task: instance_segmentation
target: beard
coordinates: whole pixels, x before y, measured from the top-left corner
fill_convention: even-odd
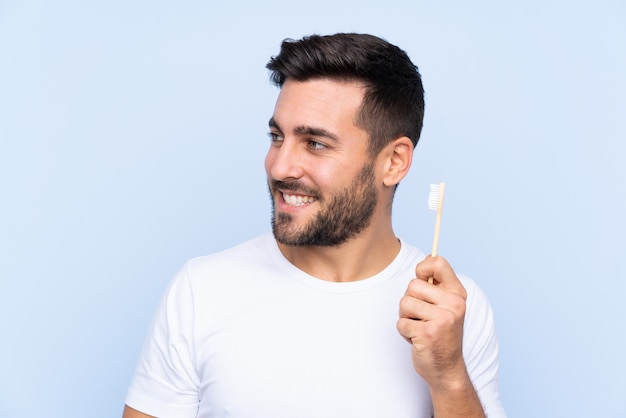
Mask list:
[[[270,197],[272,204],[272,231],[276,240],[282,244],[290,246],[336,246],[344,243],[357,235],[369,226],[378,200],[378,195],[375,185],[375,178],[372,164],[366,164],[360,172],[347,187],[326,198],[316,191],[308,188],[296,181],[292,182],[270,181]],[[292,191],[303,191],[309,195],[318,197],[319,210],[312,220],[300,228],[294,223],[293,216],[287,213],[276,213],[274,198],[271,191],[279,188]]]

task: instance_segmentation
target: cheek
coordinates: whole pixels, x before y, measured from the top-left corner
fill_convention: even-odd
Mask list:
[[[336,187],[344,182],[346,177],[346,173],[333,170],[326,167],[317,167],[314,173],[316,183],[323,187],[328,188],[332,188]]]
[[[274,161],[274,157],[273,155],[271,147],[270,149],[267,153],[265,159],[264,165],[265,167],[266,174],[269,178],[271,169]]]
[[[318,165],[313,171],[311,176],[316,188],[324,193],[331,194],[335,194],[342,190],[350,184],[353,178],[353,168],[349,169],[342,169],[339,167],[332,165]]]

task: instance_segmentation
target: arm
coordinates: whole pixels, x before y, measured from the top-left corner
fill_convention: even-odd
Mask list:
[[[132,408],[127,405],[125,405],[122,418],[155,418],[150,415],[145,414],[136,410]]]
[[[123,418],[135,418],[164,416],[187,417],[195,417],[198,409],[198,396],[199,378],[195,371],[193,356],[193,332],[195,309],[190,282],[187,275],[187,268],[183,267],[170,284],[157,309],[143,345],[139,359],[125,399],[126,403]]]
[[[400,333],[412,346],[412,357],[414,368],[429,385],[435,414],[437,418],[452,417],[485,417],[482,406],[468,374],[462,351],[465,306],[467,295],[465,289],[446,260],[440,257],[428,257],[416,266],[416,279],[412,280],[400,304],[400,318],[397,325]],[[435,277],[434,285],[428,283],[428,277]]]

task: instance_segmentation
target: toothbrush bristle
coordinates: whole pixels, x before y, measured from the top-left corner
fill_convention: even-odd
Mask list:
[[[439,201],[440,189],[440,185],[438,184],[430,184],[430,191],[428,201],[428,206],[430,210],[438,210]]]

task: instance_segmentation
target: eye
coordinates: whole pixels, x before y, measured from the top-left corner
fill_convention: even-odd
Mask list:
[[[283,137],[279,134],[278,133],[270,132],[268,135],[270,139],[271,143],[277,143],[283,141]]]
[[[327,145],[317,141],[313,140],[309,140],[307,145],[311,150],[316,151],[320,151],[328,149],[328,147]]]

